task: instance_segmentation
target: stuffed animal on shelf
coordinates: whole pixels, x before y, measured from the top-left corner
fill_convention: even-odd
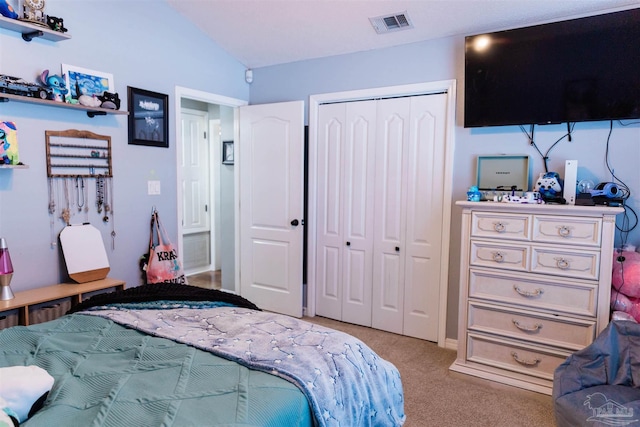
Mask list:
[[[62,18],[55,17],[50,15],[47,15],[46,20],[47,18],[47,24],[49,28],[55,31],[61,32],[63,33],[68,31],[68,29],[64,27],[64,23]]]
[[[640,253],[632,250],[626,250],[619,252],[615,252],[613,258],[612,284],[611,297],[611,308],[615,311],[620,311],[628,314],[633,317],[636,321],[640,322]]]
[[[49,99],[59,102],[64,102],[64,95],[68,92],[65,81],[64,76],[56,75],[55,74],[49,75],[49,70],[44,70],[40,76],[40,80],[50,91]]]
[[[91,107],[100,107],[102,103],[102,101],[95,95],[80,95],[78,99],[78,103],[81,105]]]
[[[120,109],[121,102],[118,93],[111,93],[106,91],[98,97],[102,103],[101,104],[101,108],[112,109],[116,110]]]

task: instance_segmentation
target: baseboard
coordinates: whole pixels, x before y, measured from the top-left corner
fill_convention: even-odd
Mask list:
[[[457,351],[458,345],[457,339],[446,338],[445,340],[445,344],[444,348]]]

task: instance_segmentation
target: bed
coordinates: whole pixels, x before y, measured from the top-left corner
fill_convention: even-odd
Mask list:
[[[252,303],[234,294],[184,285],[147,285],[95,296],[74,307],[64,317],[37,325],[13,327],[0,331],[0,368],[38,366],[55,380],[47,395],[21,425],[28,427],[60,425],[91,426],[401,426],[405,420],[401,379],[396,367],[378,356],[362,342],[347,334],[287,316],[262,311]]]

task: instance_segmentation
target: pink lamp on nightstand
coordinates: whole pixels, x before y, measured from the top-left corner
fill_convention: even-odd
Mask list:
[[[14,295],[10,287],[10,283],[14,272],[7,244],[5,238],[0,238],[0,300],[9,300],[14,298]]]

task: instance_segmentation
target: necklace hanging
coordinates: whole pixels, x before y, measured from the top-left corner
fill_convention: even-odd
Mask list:
[[[102,213],[103,206],[104,204],[104,181],[102,176],[98,176],[96,179],[96,199],[97,211],[98,213]]]
[[[68,182],[65,178],[63,184],[63,188],[65,200],[65,208],[62,209],[61,217],[65,223],[66,225],[70,225],[71,212],[70,211],[70,203],[69,196],[70,198]]]
[[[53,250],[57,245],[57,240],[55,236],[55,222],[56,204],[55,200],[56,196],[55,191],[55,178],[48,178],[48,185],[49,199],[48,210],[50,218],[50,245]]]
[[[89,222],[89,208],[87,200],[88,200],[88,185],[84,185],[84,179],[82,178],[83,179],[82,183],[83,195],[84,207],[83,205],[85,216],[85,221],[83,222]]]
[[[112,246],[112,250],[115,250],[115,239],[116,235],[115,228],[114,203],[113,182],[113,178],[111,176],[107,181],[109,200],[110,211],[111,215],[111,228]]]
[[[70,211],[70,216],[72,217],[75,213],[75,209],[76,203],[78,199],[76,194],[73,190],[72,188],[73,184],[73,179],[71,178],[64,178],[67,183],[69,189]]]
[[[85,185],[83,177],[79,176],[78,175],[75,179],[75,183],[77,202],[78,212],[82,211],[85,204],[86,199],[85,198]]]
[[[106,223],[109,222],[109,214],[111,210],[111,206],[109,202],[109,198],[110,192],[108,187],[109,187],[110,178],[105,178],[103,181],[103,190],[104,208],[105,214],[102,221]]]

